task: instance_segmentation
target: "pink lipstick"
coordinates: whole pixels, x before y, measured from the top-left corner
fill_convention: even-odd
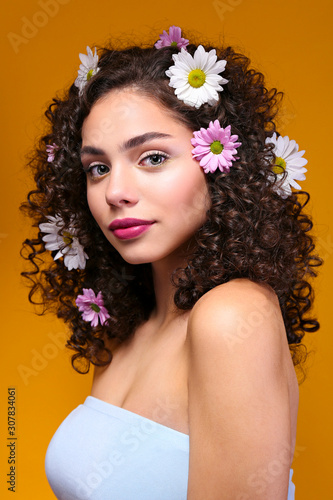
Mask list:
[[[117,238],[124,240],[134,238],[140,235],[144,232],[148,230],[155,221],[151,221],[131,218],[125,218],[123,219],[117,219],[110,224],[109,228]]]

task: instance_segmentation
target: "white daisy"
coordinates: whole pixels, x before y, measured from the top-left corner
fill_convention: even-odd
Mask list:
[[[79,53],[79,57],[82,63],[78,72],[78,76],[74,83],[79,89],[79,94],[81,95],[86,84],[91,78],[93,76],[99,71],[98,64],[99,58],[96,51],[96,47],[93,55],[93,53],[89,46],[87,46],[87,55]]]
[[[175,64],[166,71],[166,75],[171,79],[169,85],[175,89],[175,93],[180,100],[189,105],[198,108],[206,102],[211,105],[218,101],[218,92],[223,90],[222,84],[229,82],[218,74],[224,71],[226,64],[226,60],[217,60],[215,48],[208,52],[200,45],[196,50],[193,57],[182,47],[180,54],[173,54],[173,60]]]
[[[298,151],[299,147],[295,140],[289,140],[288,136],[283,137],[281,136],[278,137],[274,131],[272,138],[266,138],[266,143],[273,143],[274,145],[273,153],[275,154],[276,158],[275,162],[272,168],[273,172],[278,175],[278,180],[275,186],[277,192],[282,198],[286,198],[292,194],[291,187],[301,190],[301,188],[296,181],[306,180],[304,173],[308,170],[303,167],[307,164],[307,160],[302,157],[305,152],[304,150]]]
[[[49,222],[39,224],[40,231],[47,234],[42,238],[45,243],[45,248],[50,251],[58,251],[54,258],[56,260],[61,257],[64,257],[64,265],[70,270],[79,268],[80,269],[84,269],[86,265],[86,260],[89,258],[83,248],[75,234],[75,230],[70,227],[66,229],[60,216],[47,216]]]

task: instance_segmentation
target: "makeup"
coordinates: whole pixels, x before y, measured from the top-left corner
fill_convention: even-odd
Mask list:
[[[142,220],[140,219],[126,218],[124,219],[117,219],[110,224],[109,228],[115,236],[119,239],[125,240],[134,238],[140,235],[148,230],[155,221]]]

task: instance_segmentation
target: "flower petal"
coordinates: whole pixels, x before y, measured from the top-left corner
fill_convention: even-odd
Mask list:
[[[280,158],[284,161],[285,165],[286,176],[279,182],[273,184],[275,191],[283,198],[285,198],[292,194],[290,186],[294,187],[296,189],[302,189],[295,180],[305,180],[305,176],[304,173],[308,170],[303,167],[307,164],[307,160],[303,158],[304,150],[299,151],[299,147],[295,140],[290,140],[288,136],[278,136],[274,131],[272,137],[266,139],[266,143],[273,143],[274,147],[273,152],[276,158]]]
[[[237,147],[241,146],[241,142],[236,142],[239,136],[235,135],[230,136],[231,131],[231,127],[229,124],[224,130],[217,119],[213,122],[210,122],[208,129],[201,128],[200,131],[195,131],[191,140],[191,143],[194,147],[192,154],[193,158],[197,160],[206,173],[213,172],[218,168],[223,172],[228,172],[233,161],[237,159],[234,155],[237,154]],[[219,154],[214,154],[211,150],[211,144],[215,141],[219,141],[223,147]]]
[[[165,73],[170,79],[169,85],[174,88],[176,96],[186,104],[197,108],[206,103],[213,105],[218,99],[218,92],[223,90],[222,84],[228,82],[217,73],[223,72],[227,61],[216,61],[217,58],[215,48],[208,52],[206,52],[203,46],[199,45],[192,57],[183,47],[179,54],[173,54],[173,58],[174,64]],[[195,69],[201,69],[204,73],[206,78],[203,84],[199,87],[194,88],[189,85],[188,78],[189,73]]]

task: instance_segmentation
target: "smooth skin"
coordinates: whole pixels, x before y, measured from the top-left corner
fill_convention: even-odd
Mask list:
[[[84,124],[82,134],[82,164],[87,173],[87,196],[90,209],[105,236],[125,260],[133,264],[151,262],[156,296],[156,307],[148,321],[139,327],[130,341],[119,345],[106,340],[114,358],[108,367],[96,367],[91,394],[95,397],[133,412],[189,435],[190,449],[188,500],[286,500],[290,467],[295,442],[298,399],[298,387],[277,298],[272,290],[244,279],[235,280],[219,286],[204,295],[190,312],[177,311],[173,303],[174,290],[169,279],[173,270],[185,262],[195,232],[204,222],[209,203],[205,174],[191,155],[191,131],[153,100],[128,89],[110,93],[94,105]],[[113,220],[127,217],[154,220],[148,231],[131,240],[118,240],[108,227]]]

